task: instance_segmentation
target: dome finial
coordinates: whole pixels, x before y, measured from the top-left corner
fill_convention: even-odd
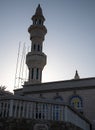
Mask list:
[[[75,74],[74,79],[80,79],[80,77],[77,70],[76,70]]]

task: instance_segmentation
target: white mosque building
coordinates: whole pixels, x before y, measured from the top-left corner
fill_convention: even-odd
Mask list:
[[[76,130],[95,130],[94,126],[95,122],[95,107],[94,103],[95,99],[95,77],[91,78],[80,78],[77,71],[76,71],[74,79],[70,80],[61,81],[44,83],[41,82],[42,76],[42,71],[47,62],[47,56],[44,54],[43,49],[43,41],[44,41],[47,30],[44,24],[45,19],[41,8],[39,4],[38,6],[35,13],[32,18],[33,23],[32,24],[28,29],[29,34],[30,32],[31,47],[31,51],[27,53],[26,59],[26,63],[28,67],[29,71],[29,76],[28,81],[24,83],[23,88],[18,89],[14,90],[14,95],[2,96],[0,99],[0,118],[5,118],[22,119],[20,118],[36,120],[36,122],[34,126],[33,125],[33,130],[53,130],[51,129],[50,128],[50,123],[51,121],[69,123],[75,126],[76,126]],[[49,125],[47,125],[48,123],[49,121]]]

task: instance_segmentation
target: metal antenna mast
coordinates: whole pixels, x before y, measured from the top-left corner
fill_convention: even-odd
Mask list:
[[[21,42],[19,42],[18,52],[17,56],[16,69],[15,76],[14,85],[14,89],[16,89],[16,82],[18,69],[19,58],[20,50]]]

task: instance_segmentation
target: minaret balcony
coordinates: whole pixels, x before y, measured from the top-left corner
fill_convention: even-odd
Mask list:
[[[37,67],[43,69],[46,64],[46,60],[47,58],[45,54],[43,53],[37,53],[29,52],[27,55],[26,59],[26,63],[28,66],[28,68],[35,67]]]
[[[30,39],[32,39],[34,37],[42,37],[44,41],[44,37],[47,32],[47,30],[45,26],[43,25],[32,25],[28,28],[28,32],[30,33]]]

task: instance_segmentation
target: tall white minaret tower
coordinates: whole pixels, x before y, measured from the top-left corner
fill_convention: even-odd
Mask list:
[[[45,35],[47,32],[47,30],[45,26],[44,25],[45,18],[44,18],[41,7],[40,8],[40,3],[37,8],[35,13],[31,19],[32,19],[33,23],[28,29],[29,34],[30,32],[31,48],[31,52],[28,53],[26,57],[26,63],[28,67],[29,71],[29,75],[28,82],[26,83],[30,84],[34,84],[41,83],[42,75],[42,71],[44,67],[46,64],[46,56],[43,52],[42,50],[43,48],[43,43]]]

